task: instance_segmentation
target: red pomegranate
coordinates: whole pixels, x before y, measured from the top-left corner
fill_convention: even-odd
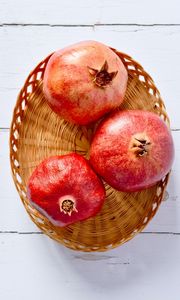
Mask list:
[[[45,160],[36,167],[29,180],[28,185],[28,190],[27,194],[30,201],[36,209],[50,220],[52,224],[62,227],[78,221],[84,220],[97,214],[100,210],[104,202],[105,196],[105,190],[103,184],[88,164],[88,163],[84,158],[77,154],[72,153],[64,156],[54,156]]]
[[[108,112],[121,104],[125,93],[128,77],[127,72],[120,58],[108,47],[101,43],[94,41],[84,41],[55,52],[49,60],[45,70],[43,85],[43,92],[50,106],[55,112],[68,121],[76,124],[85,125],[98,119]]]
[[[90,154],[90,161],[95,171],[103,177],[106,182],[117,190],[130,192],[137,191],[147,188],[155,184],[165,176],[169,171],[172,165],[174,154],[174,149],[172,137],[170,132],[164,121],[161,120],[160,117],[153,113],[146,111],[131,110],[133,111],[120,111],[113,114],[103,122],[97,130],[91,145]]]

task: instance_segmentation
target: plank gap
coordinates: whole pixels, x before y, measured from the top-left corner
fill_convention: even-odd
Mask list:
[[[151,23],[147,24],[141,23],[103,23],[85,24],[60,24],[42,23],[2,23],[1,22],[0,27],[15,26],[20,26],[24,27],[33,26],[40,26],[59,27],[89,27],[89,28],[93,27],[114,26],[131,26],[148,27],[154,27],[159,26],[157,27],[164,26],[180,26],[180,23]]]

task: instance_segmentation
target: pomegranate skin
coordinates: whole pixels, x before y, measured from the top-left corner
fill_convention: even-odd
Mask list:
[[[105,197],[105,190],[101,181],[84,158],[77,154],[71,152],[71,154],[60,156],[52,156],[40,163],[33,172],[28,182],[27,195],[33,207],[34,207],[42,214],[49,219],[53,225],[61,227],[95,216],[101,210]]]
[[[51,108],[59,115],[69,122],[82,125],[86,125],[97,120],[107,113],[121,104],[125,94],[128,76],[127,71],[119,57],[115,53],[115,52],[105,45],[95,41],[83,41],[55,52],[50,58],[46,67],[43,82],[43,91],[46,99]],[[116,72],[112,80],[104,86],[97,85],[93,73],[96,70],[100,71],[105,63],[109,73],[111,75]]]
[[[90,152],[90,162],[96,172],[103,177],[107,183],[119,191],[130,192],[138,191],[153,186],[165,176],[170,170],[174,156],[174,147],[172,137],[170,131],[164,121],[161,120],[160,117],[153,113],[146,111],[131,110],[133,111],[120,111],[113,114],[102,122],[96,132],[91,145]]]

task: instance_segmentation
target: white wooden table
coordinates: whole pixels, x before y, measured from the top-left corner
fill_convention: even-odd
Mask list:
[[[150,0],[125,0],[84,0],[48,0],[0,0],[0,175],[0,300],[63,299],[94,300],[98,299],[151,300],[180,300],[180,295],[180,12],[180,0]],[[176,149],[176,156],[170,180],[165,197],[156,215],[144,231],[131,241],[116,249],[103,253],[87,254],[71,251],[51,240],[40,232],[30,220],[21,203],[12,181],[9,163],[9,150],[8,146],[9,130],[12,114],[18,92],[30,70],[43,58],[53,51],[75,42],[89,39],[93,39],[103,42],[129,54],[139,61],[152,76],[161,92],[171,119],[171,127]]]

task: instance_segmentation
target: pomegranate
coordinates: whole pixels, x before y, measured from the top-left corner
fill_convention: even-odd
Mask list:
[[[52,156],[40,163],[36,168],[29,179],[27,193],[29,199],[33,206],[41,213],[49,219],[52,224],[62,227],[78,221],[84,220],[97,214],[100,210],[104,202],[105,196],[105,190],[103,184],[88,164],[86,160],[78,154],[73,153],[62,156]]]
[[[133,111],[119,111],[113,114],[102,122],[96,132],[91,145],[90,152],[90,161],[95,171],[103,177],[106,182],[117,190],[130,192],[137,191],[147,188],[155,184],[165,176],[169,171],[173,162],[174,150],[172,137],[170,132],[164,121],[161,120],[160,117],[153,113],[146,111],[131,110]]]
[[[125,68],[119,57],[108,47],[101,43],[94,41],[84,41],[55,52],[49,60],[45,70],[43,85],[43,91],[46,99],[50,106],[55,112],[68,121],[76,124],[85,125],[97,120],[105,114],[122,103],[126,88],[128,76]]]

